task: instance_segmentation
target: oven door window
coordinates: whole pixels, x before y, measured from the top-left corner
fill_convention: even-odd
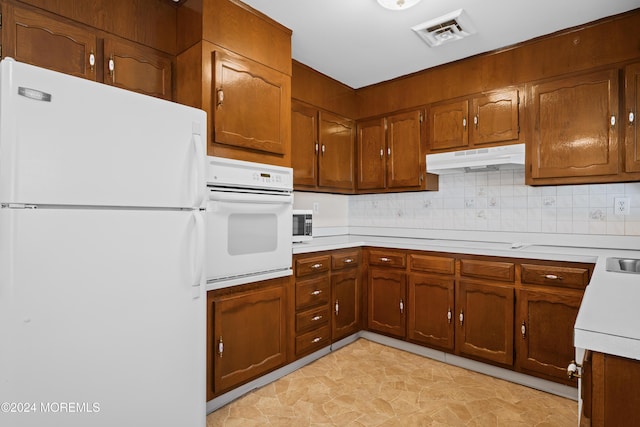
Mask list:
[[[229,215],[228,220],[228,234],[227,245],[229,255],[234,256],[270,252],[277,250],[278,242],[278,218],[276,214],[272,213],[257,213],[255,214],[243,213]]]

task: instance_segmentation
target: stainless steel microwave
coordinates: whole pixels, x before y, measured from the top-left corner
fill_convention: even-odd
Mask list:
[[[292,242],[302,242],[311,240],[313,235],[313,210],[302,210],[294,209],[293,213]]]

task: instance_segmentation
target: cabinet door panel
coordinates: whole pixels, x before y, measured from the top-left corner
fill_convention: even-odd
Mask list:
[[[417,187],[421,185],[425,168],[422,159],[424,155],[422,144],[422,114],[421,110],[417,110],[387,117],[387,163],[387,184],[388,188]]]
[[[458,327],[456,334],[456,344],[460,353],[508,365],[513,365],[514,302],[514,291],[513,287],[468,282],[461,279],[456,293],[457,309],[455,316]]]
[[[317,167],[318,142],[317,129],[317,123],[318,111],[314,108],[298,102],[292,101],[292,113],[291,117],[292,127],[292,165],[294,177],[294,185],[315,187],[317,183],[318,172]]]
[[[410,340],[451,351],[454,349],[454,325],[453,321],[454,303],[454,279],[450,277],[442,277],[417,273],[411,273],[409,280],[409,298],[407,335]]]
[[[277,154],[285,154],[285,139],[290,133],[284,129],[290,126],[290,84],[288,76],[256,62],[227,52],[218,51],[214,53],[214,92],[212,96],[214,120],[214,142],[254,150]]]
[[[492,93],[481,97],[477,97],[472,100],[473,121],[471,128],[470,140],[471,144],[479,144],[517,140],[519,133],[519,97],[517,89],[507,91]]]
[[[429,110],[429,150],[440,150],[458,148],[462,148],[468,146],[468,114],[469,104],[467,100],[462,101],[448,102],[431,106]]]
[[[172,67],[171,59],[145,47],[121,40],[106,38],[104,42],[104,80],[107,84],[168,100],[172,99],[171,73]]]
[[[559,379],[568,384],[577,385],[577,380],[567,380],[566,367],[575,356],[575,349],[573,345],[573,329],[581,300],[581,292],[550,292],[527,290],[519,290],[518,295],[518,325],[520,329],[516,334],[517,349],[519,366],[523,369],[550,376]]]
[[[616,174],[619,168],[618,147],[618,77],[617,70],[611,70],[534,85],[532,89],[532,102],[531,163],[531,175],[533,179],[543,178],[579,177]],[[616,122],[612,126],[611,117],[615,117]]]
[[[282,365],[286,360],[286,300],[283,287],[255,290],[237,295],[231,295],[215,299],[211,308],[214,315],[213,353],[211,357],[214,368],[214,389],[216,394],[248,381]]]
[[[368,326],[371,330],[400,337],[405,337],[405,310],[404,306],[406,302],[405,292],[405,273],[397,270],[375,268],[369,270],[368,295]]]
[[[621,122],[625,127],[625,146],[626,150],[625,157],[626,161],[625,168],[626,172],[640,172],[640,127],[638,123],[640,111],[640,64],[633,64],[625,68],[625,96],[626,110],[623,114],[627,117],[621,117]]]
[[[96,80],[96,66],[90,64],[90,57],[93,53],[95,59],[97,39],[95,34],[82,28],[67,24],[37,13],[17,8],[12,8],[4,24],[6,28],[6,38],[3,42],[3,56],[9,56],[19,61],[46,68],[56,71],[91,80]]]
[[[319,178],[318,182],[319,186],[329,188],[348,189],[354,189],[354,125],[352,121],[326,112],[320,112],[319,119],[319,139],[320,143],[319,156]]]
[[[377,119],[358,123],[357,128],[358,174],[357,187],[360,190],[385,189],[385,166],[386,162],[384,152],[386,146],[385,137],[385,123],[384,119]]]
[[[333,300],[332,313],[332,336],[334,342],[349,335],[357,332],[360,328],[360,289],[361,283],[359,270],[355,268],[339,273],[332,275]]]

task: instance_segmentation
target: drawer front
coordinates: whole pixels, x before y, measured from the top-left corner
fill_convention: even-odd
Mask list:
[[[333,254],[331,258],[331,266],[334,270],[351,267],[358,266],[360,263],[360,250],[352,250],[354,251],[342,252],[337,254]]]
[[[524,284],[530,284],[556,286],[581,289],[586,288],[590,278],[590,272],[588,268],[576,267],[569,267],[529,264],[521,264],[521,282]]]
[[[327,276],[323,276],[317,278],[296,282],[295,298],[296,300],[296,309],[321,305],[328,304],[330,296],[330,278]]]
[[[329,320],[330,311],[328,306],[324,306],[322,307],[304,311],[296,314],[296,331],[297,333],[311,328],[316,329],[316,328],[327,324]]]
[[[309,258],[297,259],[295,263],[296,275],[298,277],[318,273],[329,271],[330,265],[330,258],[327,254],[323,256],[313,257]]]
[[[369,251],[368,262],[369,265],[373,265],[393,267],[402,268],[406,267],[406,256],[404,253],[384,251],[371,250]]]
[[[455,258],[439,256],[419,255],[413,254],[410,257],[410,266],[411,270],[451,275],[455,273]]]
[[[515,268],[514,263],[506,262],[460,259],[460,274],[463,276],[472,277],[495,280],[511,282],[515,281]]]
[[[315,330],[314,330],[296,337],[295,349],[296,355],[300,355],[306,353],[328,346],[330,343],[330,329],[328,325]]]

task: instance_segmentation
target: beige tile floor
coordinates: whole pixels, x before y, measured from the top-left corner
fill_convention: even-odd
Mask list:
[[[211,413],[207,418],[207,427],[224,426],[316,426],[320,427],[329,426],[497,426],[513,427],[524,426],[577,426],[577,402],[559,397],[385,346],[363,339],[354,342],[306,366]]]

